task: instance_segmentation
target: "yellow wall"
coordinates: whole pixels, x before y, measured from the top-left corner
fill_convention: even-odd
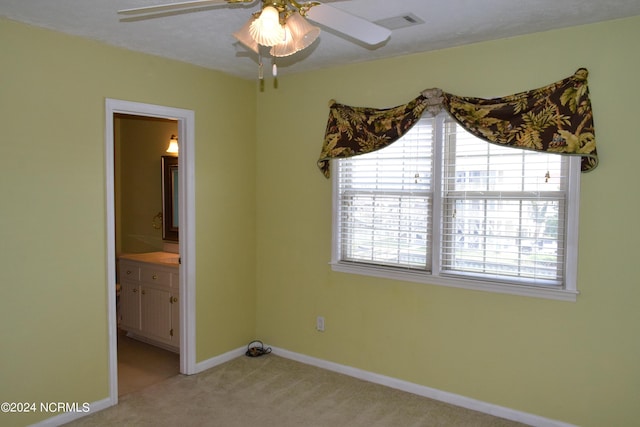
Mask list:
[[[104,97],[190,109],[196,111],[197,358],[199,362],[239,347],[256,336],[274,346],[558,420],[586,426],[632,426],[640,416],[637,405],[640,394],[638,282],[635,264],[640,231],[633,214],[640,206],[633,173],[640,150],[633,127],[638,117],[639,86],[634,79],[639,66],[640,17],[433,52],[282,77],[277,91],[267,83],[264,93],[257,93],[255,84],[208,70],[0,20],[0,50],[3,56],[0,89],[4,166],[0,170],[0,281],[3,285],[0,313],[2,351],[0,357],[0,401],[95,401],[108,397],[104,157]],[[471,291],[332,273],[329,267],[331,224],[331,185],[316,168],[330,97],[353,105],[389,106],[406,102],[424,88],[437,86],[461,95],[498,96],[547,84],[569,75],[581,66],[588,67],[601,165],[582,179],[578,303],[570,303]],[[43,414],[0,416],[1,425],[24,425],[46,418]],[[326,333],[314,331],[316,315],[326,316]]]
[[[208,70],[152,56],[144,55],[0,19],[0,111],[4,162],[0,174],[0,280],[3,295],[0,299],[0,342],[0,401],[91,402],[108,397],[108,369],[105,170],[105,97],[195,110],[196,226],[197,361],[202,361],[242,346],[254,338],[255,324],[255,124],[256,84]],[[0,414],[0,425],[27,425],[47,417],[44,413],[12,415]]]
[[[640,415],[640,346],[639,331],[640,319],[637,259],[640,230],[635,219],[640,203],[636,174],[640,146],[635,125],[639,117],[640,17],[460,47],[440,51],[281,77],[278,91],[267,87],[258,97],[257,180],[257,248],[258,335],[271,345],[533,414],[585,426],[636,426]],[[332,272],[329,265],[331,244],[331,184],[316,168],[331,97],[345,104],[387,107],[407,102],[425,88],[439,87],[455,94],[488,97],[505,95],[551,83],[573,74],[580,66],[590,70],[590,85],[601,164],[594,172],[582,176],[578,286],[581,292],[576,303],[563,302],[409,283]],[[326,332],[315,332],[315,316],[326,316]]]

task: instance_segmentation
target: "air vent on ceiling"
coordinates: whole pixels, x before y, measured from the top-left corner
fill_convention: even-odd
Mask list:
[[[412,13],[407,13],[399,16],[382,19],[374,22],[377,24],[386,28],[390,30],[394,30],[407,27],[423,24],[425,22]]]

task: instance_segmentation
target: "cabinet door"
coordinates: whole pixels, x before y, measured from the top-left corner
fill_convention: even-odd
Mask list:
[[[179,312],[180,314],[179,305],[179,294],[177,290],[171,293],[171,298],[172,303],[171,312],[171,321],[172,341],[173,345],[180,347],[180,327],[179,318],[180,320]]]
[[[141,290],[141,329],[144,334],[154,339],[160,340],[164,342],[171,342],[171,295],[169,291],[159,289],[142,285]]]
[[[125,281],[121,281],[120,302],[120,325],[122,329],[136,331],[140,329],[140,288],[139,284]]]

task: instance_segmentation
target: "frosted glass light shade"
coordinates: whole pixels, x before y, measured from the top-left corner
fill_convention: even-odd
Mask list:
[[[166,151],[168,153],[178,153],[179,151],[178,141],[176,136],[175,135],[171,135],[170,142],[168,147]]]
[[[279,17],[279,13],[273,6],[267,6],[262,11],[259,17],[250,24],[249,31],[252,38],[259,44],[265,46],[274,46],[284,40],[285,36],[285,28],[280,24]]]
[[[298,50],[296,47],[296,42],[292,36],[291,32],[288,26],[285,26],[285,38],[282,42],[277,44],[270,49],[270,54],[275,57],[283,57],[291,55],[297,52]]]
[[[313,25],[306,19],[298,13],[293,13],[287,20],[287,26],[289,27],[297,46],[297,50],[303,50],[314,42],[320,34],[320,28]]]
[[[298,13],[293,13],[287,20],[285,26],[285,40],[277,45],[273,46],[270,52],[272,56],[279,57],[289,56],[307,47],[314,42],[320,33],[320,29],[312,25],[303,17]]]
[[[258,43],[254,40],[249,31],[250,26],[254,22],[255,18],[251,18],[246,22],[242,28],[232,34],[238,41],[248,48],[256,53],[259,53]]]

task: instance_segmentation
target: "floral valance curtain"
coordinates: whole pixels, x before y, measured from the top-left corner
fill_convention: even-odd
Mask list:
[[[544,87],[500,98],[488,99],[456,96],[437,89],[425,90],[416,98],[406,104],[386,109],[348,106],[331,101],[329,117],[322,151],[317,165],[326,177],[330,177],[330,160],[368,153],[385,147],[399,139],[419,120],[425,110],[435,115],[443,108],[470,133],[489,142],[517,148],[563,154],[582,156],[582,172],[594,170],[598,162],[592,113],[587,82],[588,71],[582,67],[572,76]]]
[[[363,107],[352,107],[330,101],[330,110],[323,148],[317,164],[326,177],[330,178],[330,158],[344,158],[375,151],[385,147],[401,138],[420,118],[426,107],[426,98],[422,95],[404,105],[386,109],[379,109]]]

